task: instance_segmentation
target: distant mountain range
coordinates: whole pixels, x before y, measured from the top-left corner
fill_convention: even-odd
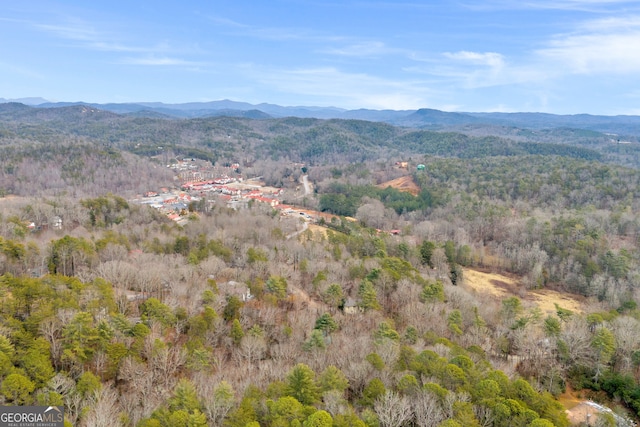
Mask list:
[[[438,130],[455,129],[466,126],[489,126],[512,127],[535,130],[558,128],[575,128],[624,135],[640,135],[640,116],[607,116],[583,114],[571,115],[559,115],[543,113],[499,113],[447,112],[433,109],[405,110],[377,110],[365,109],[349,110],[333,107],[293,106],[283,106],[265,103],[253,104],[228,100],[174,104],[167,104],[159,102],[117,103],[102,104],[79,102],[50,102],[42,98],[34,97],[8,100],[0,97],[0,103],[16,102],[39,108],[54,108],[77,105],[83,105],[123,115],[154,118],[181,119],[225,116],[258,119],[289,117],[331,119],[354,119],[387,123],[398,126]]]

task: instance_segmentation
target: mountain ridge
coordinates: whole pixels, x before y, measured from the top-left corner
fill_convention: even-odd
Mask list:
[[[450,112],[428,108],[413,110],[386,110],[360,109],[349,110],[335,107],[301,106],[284,106],[267,103],[254,104],[225,99],[217,101],[180,103],[176,104],[157,102],[116,103],[60,102],[50,102],[40,98],[34,97],[15,100],[0,98],[0,104],[14,103],[18,102],[32,108],[56,108],[82,105],[118,114],[140,117],[184,119],[222,116],[241,117],[260,119],[290,117],[328,119],[353,119],[387,123],[397,126],[441,130],[453,127],[476,125],[485,125],[522,128],[534,130],[556,128],[573,128],[618,134],[640,135],[640,116],[630,115],[595,115],[584,113],[563,115],[539,112]]]

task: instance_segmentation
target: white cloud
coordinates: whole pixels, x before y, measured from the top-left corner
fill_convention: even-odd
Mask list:
[[[391,48],[382,42],[376,41],[363,41],[337,48],[332,48],[324,50],[321,52],[335,55],[351,57],[372,57],[389,54],[399,53],[403,52],[402,50]]]
[[[36,23],[32,25],[38,29],[55,35],[61,38],[79,41],[95,41],[98,37],[98,33],[93,28],[81,23],[75,23],[64,25],[44,24]]]
[[[345,108],[404,109],[421,108],[428,104],[427,99],[431,98],[431,91],[421,81],[394,80],[386,79],[363,73],[349,73],[331,67],[288,69],[290,70],[275,69],[267,70],[263,68],[255,69],[247,66],[245,73],[251,74],[251,78],[259,81],[266,86],[283,93],[293,94],[300,99],[308,99],[312,102],[324,105],[333,105]]]
[[[549,46],[536,52],[540,59],[556,67],[563,68],[569,73],[590,74],[606,73],[619,74],[635,73],[640,72],[640,16],[619,18],[612,18],[590,21],[583,24],[573,33],[555,36],[550,42]]]
[[[534,68],[511,64],[504,55],[496,52],[486,52],[459,51],[442,53],[439,59],[432,59],[429,64],[421,67],[412,67],[412,71],[432,76],[440,82],[434,84],[445,85],[451,88],[460,87],[458,88],[472,89],[522,83],[540,78],[537,72]]]
[[[206,18],[215,24],[227,27],[241,28],[242,29],[249,28],[249,26],[225,17],[207,15]]]
[[[123,45],[123,44],[107,42],[100,41],[97,41],[86,44],[85,46],[99,51],[110,52],[146,52],[150,50],[147,48]]]
[[[448,58],[476,65],[486,66],[494,68],[502,68],[505,64],[503,55],[493,52],[482,52],[461,51],[453,53],[445,52],[443,55]]]
[[[173,46],[165,41],[159,42],[145,46],[138,44],[128,44],[119,40],[126,37],[126,32],[117,36],[105,31],[96,30],[93,26],[84,21],[71,18],[67,24],[53,24],[31,23],[34,28],[53,35],[61,39],[70,40],[77,43],[76,47],[88,50],[118,54],[140,54],[140,57],[124,57],[112,61],[116,63],[133,65],[154,66],[173,66],[198,67],[200,63],[175,57],[176,54],[185,55],[199,55],[204,53],[198,46]],[[198,68],[191,68],[190,71],[198,71]]]
[[[482,10],[536,9],[543,10],[561,10],[578,11],[596,13],[611,13],[614,6],[618,5],[621,7],[625,7],[637,5],[637,0],[530,0],[524,1],[502,0],[489,0],[484,2],[474,3],[468,3],[467,7],[471,9]]]
[[[505,56],[497,52],[477,52],[464,50],[443,53],[440,62],[433,58],[423,67],[411,67],[412,71],[434,76],[452,86],[456,85],[469,89],[504,85],[525,84],[545,85],[560,78],[578,74],[585,75],[604,75],[613,76],[632,75],[640,72],[640,16],[627,16],[586,21],[563,33],[555,35],[543,43],[547,46],[537,50],[516,55]]]
[[[189,61],[183,59],[164,56],[145,56],[147,57],[132,58],[134,57],[124,58],[119,62],[123,64],[133,65],[156,66],[196,66],[201,64],[195,62]]]
[[[227,29],[227,33],[240,37],[248,37],[262,40],[279,41],[299,40],[308,41],[317,41],[340,40],[340,37],[334,36],[321,35],[309,29],[304,28],[286,27],[271,27],[250,25],[246,24],[222,17],[216,16],[206,16],[210,21],[219,26]]]

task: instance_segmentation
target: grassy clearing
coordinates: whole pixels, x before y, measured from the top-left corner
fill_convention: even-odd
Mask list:
[[[579,296],[565,293],[561,293],[550,289],[542,289],[527,291],[517,278],[495,273],[490,273],[469,269],[464,270],[465,285],[480,294],[487,295],[500,300],[514,296],[518,297],[525,302],[536,305],[545,313],[556,313],[555,303],[561,307],[579,313],[583,311],[583,298]]]
[[[420,193],[420,188],[414,183],[412,176],[409,175],[385,182],[377,185],[377,187],[383,189],[389,187],[391,187],[400,191],[408,192],[415,196]]]

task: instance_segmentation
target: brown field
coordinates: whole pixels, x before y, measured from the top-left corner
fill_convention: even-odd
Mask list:
[[[524,302],[528,302],[533,305],[537,305],[543,312],[552,314],[556,312],[555,305],[557,303],[562,308],[571,310],[578,313],[583,311],[582,297],[575,295],[563,293],[548,289],[525,290],[516,278],[494,273],[488,273],[470,269],[464,269],[464,281],[466,286],[481,294],[489,295],[497,299],[502,299],[517,296]]]
[[[320,226],[315,224],[309,224],[308,227],[309,230],[312,231],[313,235],[323,236],[326,238],[328,229],[325,227]]]
[[[415,183],[412,178],[410,175],[402,177],[393,180],[382,183],[376,186],[383,189],[387,187],[391,187],[396,189],[400,191],[408,192],[414,196],[420,193],[420,189]]]

